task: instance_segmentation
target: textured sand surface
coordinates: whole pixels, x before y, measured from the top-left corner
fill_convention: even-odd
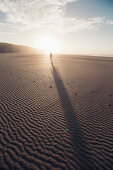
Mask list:
[[[40,55],[14,54],[0,54],[0,169],[33,169],[31,170],[39,169],[87,169],[112,169],[113,161],[113,59],[111,58],[79,57],[69,56],[54,56],[54,62],[50,63],[48,56]]]

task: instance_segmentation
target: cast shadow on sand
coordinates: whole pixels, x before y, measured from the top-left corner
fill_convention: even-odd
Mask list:
[[[84,136],[82,131],[81,128],[78,118],[77,118],[75,110],[72,104],[67,92],[60,75],[57,69],[54,65],[53,62],[51,62],[52,70],[53,77],[55,82],[58,93],[62,107],[64,112],[68,127],[70,135],[71,135],[72,141],[72,147],[74,151],[75,158],[77,158],[78,159],[74,161],[76,162],[77,161],[81,169],[87,168],[91,168],[91,161],[89,155],[87,140]]]

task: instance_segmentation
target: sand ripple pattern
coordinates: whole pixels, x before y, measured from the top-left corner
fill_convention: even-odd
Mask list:
[[[113,159],[113,107],[112,96],[108,92],[112,93],[112,87],[110,90],[111,77],[109,81],[109,88],[103,88],[96,84],[90,85],[86,81],[83,74],[86,74],[87,78],[89,73],[84,73],[80,73],[81,67],[85,70],[88,64],[91,65],[91,61],[82,61],[76,60],[73,71],[75,75],[71,76],[78,76],[77,73],[82,75],[71,80],[67,86],[67,78],[69,81],[68,70],[66,75],[65,65],[63,73],[57,61],[51,63],[42,56],[22,56],[18,57],[17,55],[11,56],[5,55],[7,56],[0,56],[0,132],[0,168],[5,170],[16,169],[20,170],[23,169],[28,169],[32,170],[41,169],[102,169],[112,169]],[[92,65],[103,70],[104,65],[100,66],[95,60]],[[63,65],[63,59],[58,61]],[[80,86],[82,81],[83,88]],[[70,59],[70,65],[73,65]],[[67,61],[67,65],[69,66],[69,61]],[[74,94],[76,90],[77,95]],[[86,91],[84,92],[84,87]],[[93,74],[93,72],[89,74]]]

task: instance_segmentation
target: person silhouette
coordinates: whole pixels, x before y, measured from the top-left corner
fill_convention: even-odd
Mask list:
[[[50,61],[52,61],[52,52],[50,52]]]

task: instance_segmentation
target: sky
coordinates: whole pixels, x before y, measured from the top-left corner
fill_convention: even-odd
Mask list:
[[[7,42],[9,43],[25,45],[38,48],[50,48],[54,51],[58,53],[81,54],[102,55],[106,55],[113,56],[113,0],[0,0],[0,42]]]

